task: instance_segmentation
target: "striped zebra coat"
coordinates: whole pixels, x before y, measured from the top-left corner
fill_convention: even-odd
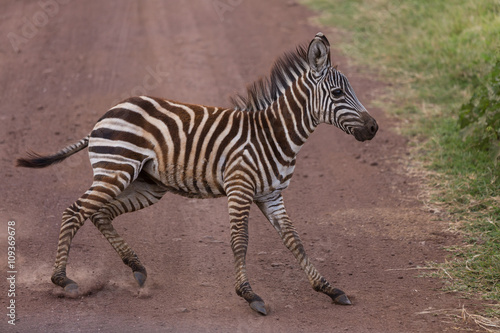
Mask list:
[[[115,249],[125,264],[132,269],[134,277],[140,286],[144,285],[147,275],[146,270],[135,253],[113,227],[112,220],[121,214],[138,210],[155,204],[167,191],[190,197],[206,198],[228,196],[231,239],[236,275],[235,291],[246,300],[252,309],[262,314],[267,314],[265,303],[252,289],[247,277],[245,260],[248,243],[248,220],[250,205],[254,202],[275,228],[306,274],[314,290],[325,293],[337,304],[351,304],[344,292],[331,286],[319,273],[308,258],[298,235],[286,212],[281,192],[288,187],[294,171],[297,154],[315,128],[321,123],[332,124],[361,141],[372,139],[377,131],[378,125],[358,100],[346,77],[331,65],[329,41],[319,32],[307,47],[300,47],[278,59],[271,71],[270,78],[261,79],[249,87],[246,96],[237,96],[232,99],[234,107],[230,109],[186,104],[163,99],[143,96],[130,98],[113,107],[100,119],[87,137],[53,155],[41,156],[34,153],[17,161],[18,166],[40,168],[56,163],[87,147],[93,172],[93,182],[90,188],[63,213],[52,283],[64,288],[67,295],[78,295],[78,284],[66,276],[66,266],[72,238],[86,219],[90,219]]]

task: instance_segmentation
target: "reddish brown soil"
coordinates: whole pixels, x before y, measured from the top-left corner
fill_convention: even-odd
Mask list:
[[[114,225],[141,258],[149,273],[145,289],[139,290],[130,271],[89,221],[74,238],[67,274],[81,284],[82,297],[68,300],[50,281],[62,211],[90,186],[91,171],[85,151],[59,165],[43,170],[14,169],[14,160],[30,147],[41,152],[53,152],[85,136],[99,117],[117,100],[132,94],[149,94],[192,103],[227,106],[227,97],[268,71],[275,57],[299,43],[307,43],[320,28],[309,23],[312,13],[291,1],[114,1],[75,1],[42,10],[37,1],[3,1],[1,7],[1,92],[0,138],[2,182],[0,217],[1,267],[6,269],[7,220],[15,220],[17,245],[16,326],[7,325],[8,287],[1,278],[1,332],[172,332],[440,332],[477,329],[447,315],[473,303],[441,291],[441,280],[417,277],[423,272],[415,268],[429,261],[443,261],[447,255],[442,246],[460,241],[418,201],[419,181],[403,173],[407,142],[392,130],[393,122],[370,104],[380,85],[368,73],[349,66],[334,50],[333,59],[349,77],[359,97],[379,122],[380,130],[373,142],[360,143],[333,127],[322,125],[301,152],[292,185],[284,194],[290,214],[316,267],[336,286],[346,291],[355,305],[348,307],[333,305],[326,296],[313,292],[296,262],[258,210],[254,208],[250,224],[249,275],[254,289],[271,308],[268,317],[259,316],[234,292],[232,255],[229,244],[229,227],[225,199],[199,200],[167,195],[154,207],[118,218]],[[8,33],[24,38],[15,52]],[[334,46],[338,35],[324,31]],[[213,4],[231,3],[217,11]],[[428,310],[436,314],[419,314]]]

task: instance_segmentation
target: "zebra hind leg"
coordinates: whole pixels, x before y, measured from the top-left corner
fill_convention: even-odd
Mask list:
[[[63,288],[67,292],[68,296],[76,296],[78,293],[78,287],[77,283],[66,276],[66,269],[71,243],[73,238],[80,227],[84,224],[85,220],[115,198],[121,191],[124,186],[119,187],[113,184],[116,182],[116,177],[95,177],[92,186],[75,202],[64,211],[60,231],[56,258],[53,273],[51,279],[53,283]]]
[[[117,232],[111,223],[113,219],[122,214],[135,211],[149,206],[160,200],[162,196],[166,193],[166,189],[149,180],[147,176],[142,174],[134,181],[119,195],[112,201],[91,216],[90,218],[93,223],[109,242],[121,258],[124,263],[132,269],[134,277],[141,288],[144,284],[147,277],[147,273],[145,268],[140,261],[137,255]]]

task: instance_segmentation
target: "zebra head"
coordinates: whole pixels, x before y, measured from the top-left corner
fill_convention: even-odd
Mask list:
[[[309,45],[307,53],[307,59],[310,69],[310,73],[309,78],[314,82],[313,95],[313,112],[317,121],[335,125],[348,134],[352,134],[359,141],[371,140],[375,135],[378,129],[377,121],[371,116],[357,98],[346,76],[335,68],[331,66],[330,55],[330,45],[326,37],[320,31]]]

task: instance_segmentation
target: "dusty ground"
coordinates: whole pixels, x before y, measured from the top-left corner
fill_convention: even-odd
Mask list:
[[[7,325],[8,285],[1,279],[1,332],[163,332],[446,332],[478,329],[444,314],[475,304],[442,292],[440,280],[416,277],[423,272],[415,268],[431,260],[442,261],[447,257],[441,247],[458,241],[417,199],[419,181],[404,174],[402,158],[407,153],[405,140],[391,130],[392,121],[370,105],[379,84],[367,73],[352,67],[334,51],[333,59],[349,77],[360,98],[379,122],[380,130],[373,142],[361,143],[326,124],[318,129],[300,153],[296,174],[285,194],[288,210],[304,240],[306,249],[322,274],[348,294],[355,304],[350,307],[334,306],[326,296],[315,293],[271,226],[256,209],[252,209],[250,228],[249,273],[255,291],[261,295],[270,307],[269,317],[256,315],[234,291],[227,211],[224,199],[202,201],[169,195],[152,208],[120,217],[114,225],[139,255],[149,272],[147,287],[139,291],[131,273],[89,221],[80,231],[73,242],[68,275],[78,281],[85,295],[69,300],[50,281],[62,211],[88,188],[92,176],[86,153],[81,153],[52,168],[41,170],[14,169],[13,162],[30,147],[41,152],[53,152],[86,135],[105,110],[126,96],[145,93],[192,103],[227,106],[227,97],[268,71],[274,58],[299,43],[307,43],[320,28],[308,24],[312,14],[292,1],[140,1],[58,1],[21,1],[2,1],[0,15],[1,108],[0,137],[2,183],[0,217],[1,268],[6,272],[7,221],[16,221],[16,326]],[[334,46],[339,36],[324,31]]]

